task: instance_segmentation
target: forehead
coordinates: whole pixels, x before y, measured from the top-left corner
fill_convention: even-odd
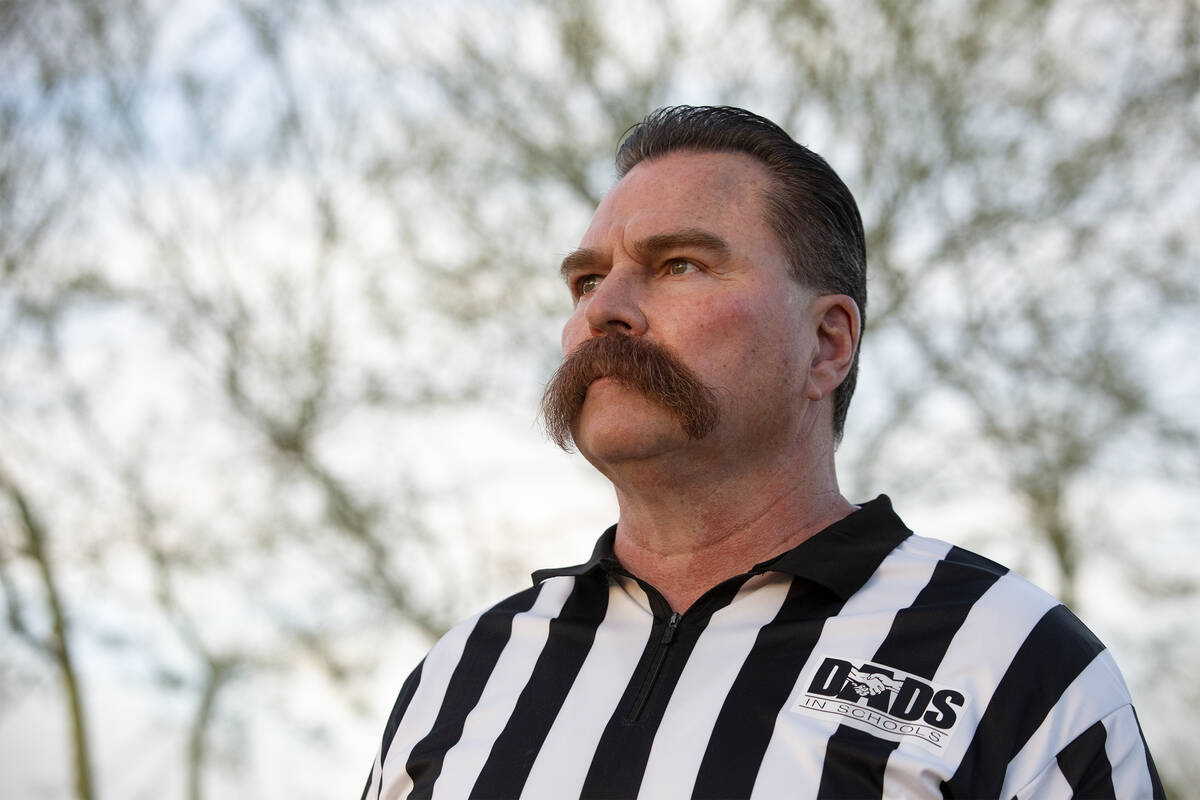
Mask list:
[[[584,246],[599,243],[612,236],[638,238],[671,229],[691,228],[713,231],[734,240],[739,233],[752,235],[773,234],[766,222],[764,196],[770,187],[771,177],[765,166],[748,155],[740,153],[677,152],[639,163],[612,188],[598,207],[583,241]]]

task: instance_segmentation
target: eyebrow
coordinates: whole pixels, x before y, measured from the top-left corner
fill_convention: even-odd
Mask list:
[[[562,261],[560,269],[560,275],[565,282],[573,272],[595,271],[603,260],[598,250],[587,248],[579,248],[567,255]]]
[[[729,244],[722,238],[710,232],[694,228],[690,228],[675,232],[656,234],[635,242],[633,248],[635,255],[644,260],[652,260],[657,256],[674,249],[689,248],[706,250],[720,257],[726,257],[732,252]],[[580,248],[567,255],[563,260],[560,269],[560,273],[564,280],[571,274],[578,271],[596,270],[603,262],[604,258],[598,250],[587,248]]]

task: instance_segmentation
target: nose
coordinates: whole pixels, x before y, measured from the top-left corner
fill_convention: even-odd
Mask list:
[[[637,269],[623,269],[615,265],[587,299],[586,318],[592,335],[643,335],[648,327],[648,321],[643,311],[641,278]]]

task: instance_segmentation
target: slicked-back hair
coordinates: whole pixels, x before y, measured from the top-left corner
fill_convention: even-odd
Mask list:
[[[859,210],[848,188],[822,157],[794,141],[784,130],[771,121],[740,108],[676,106],[657,109],[628,131],[617,149],[616,164],[618,179],[623,177],[639,163],[679,151],[745,153],[765,165],[773,180],[765,196],[766,220],[783,245],[793,277],[803,285],[817,292],[848,295],[856,302],[865,323],[866,297],[866,260],[864,231]],[[848,374],[834,392],[833,428],[835,443],[840,441],[850,400],[856,384],[858,355],[856,351]]]

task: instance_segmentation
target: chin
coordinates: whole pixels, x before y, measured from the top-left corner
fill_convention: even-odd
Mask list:
[[[641,394],[613,381],[604,381],[591,387],[572,431],[576,445],[589,461],[609,463],[647,457],[664,447],[670,448],[687,439],[678,421],[673,414]]]
[[[651,418],[624,415],[614,417],[606,414],[603,419],[589,418],[588,414],[583,414],[574,432],[575,443],[581,454],[590,462],[599,468],[601,464],[613,465],[652,458],[679,449],[689,441],[676,420],[668,412],[658,411]]]

